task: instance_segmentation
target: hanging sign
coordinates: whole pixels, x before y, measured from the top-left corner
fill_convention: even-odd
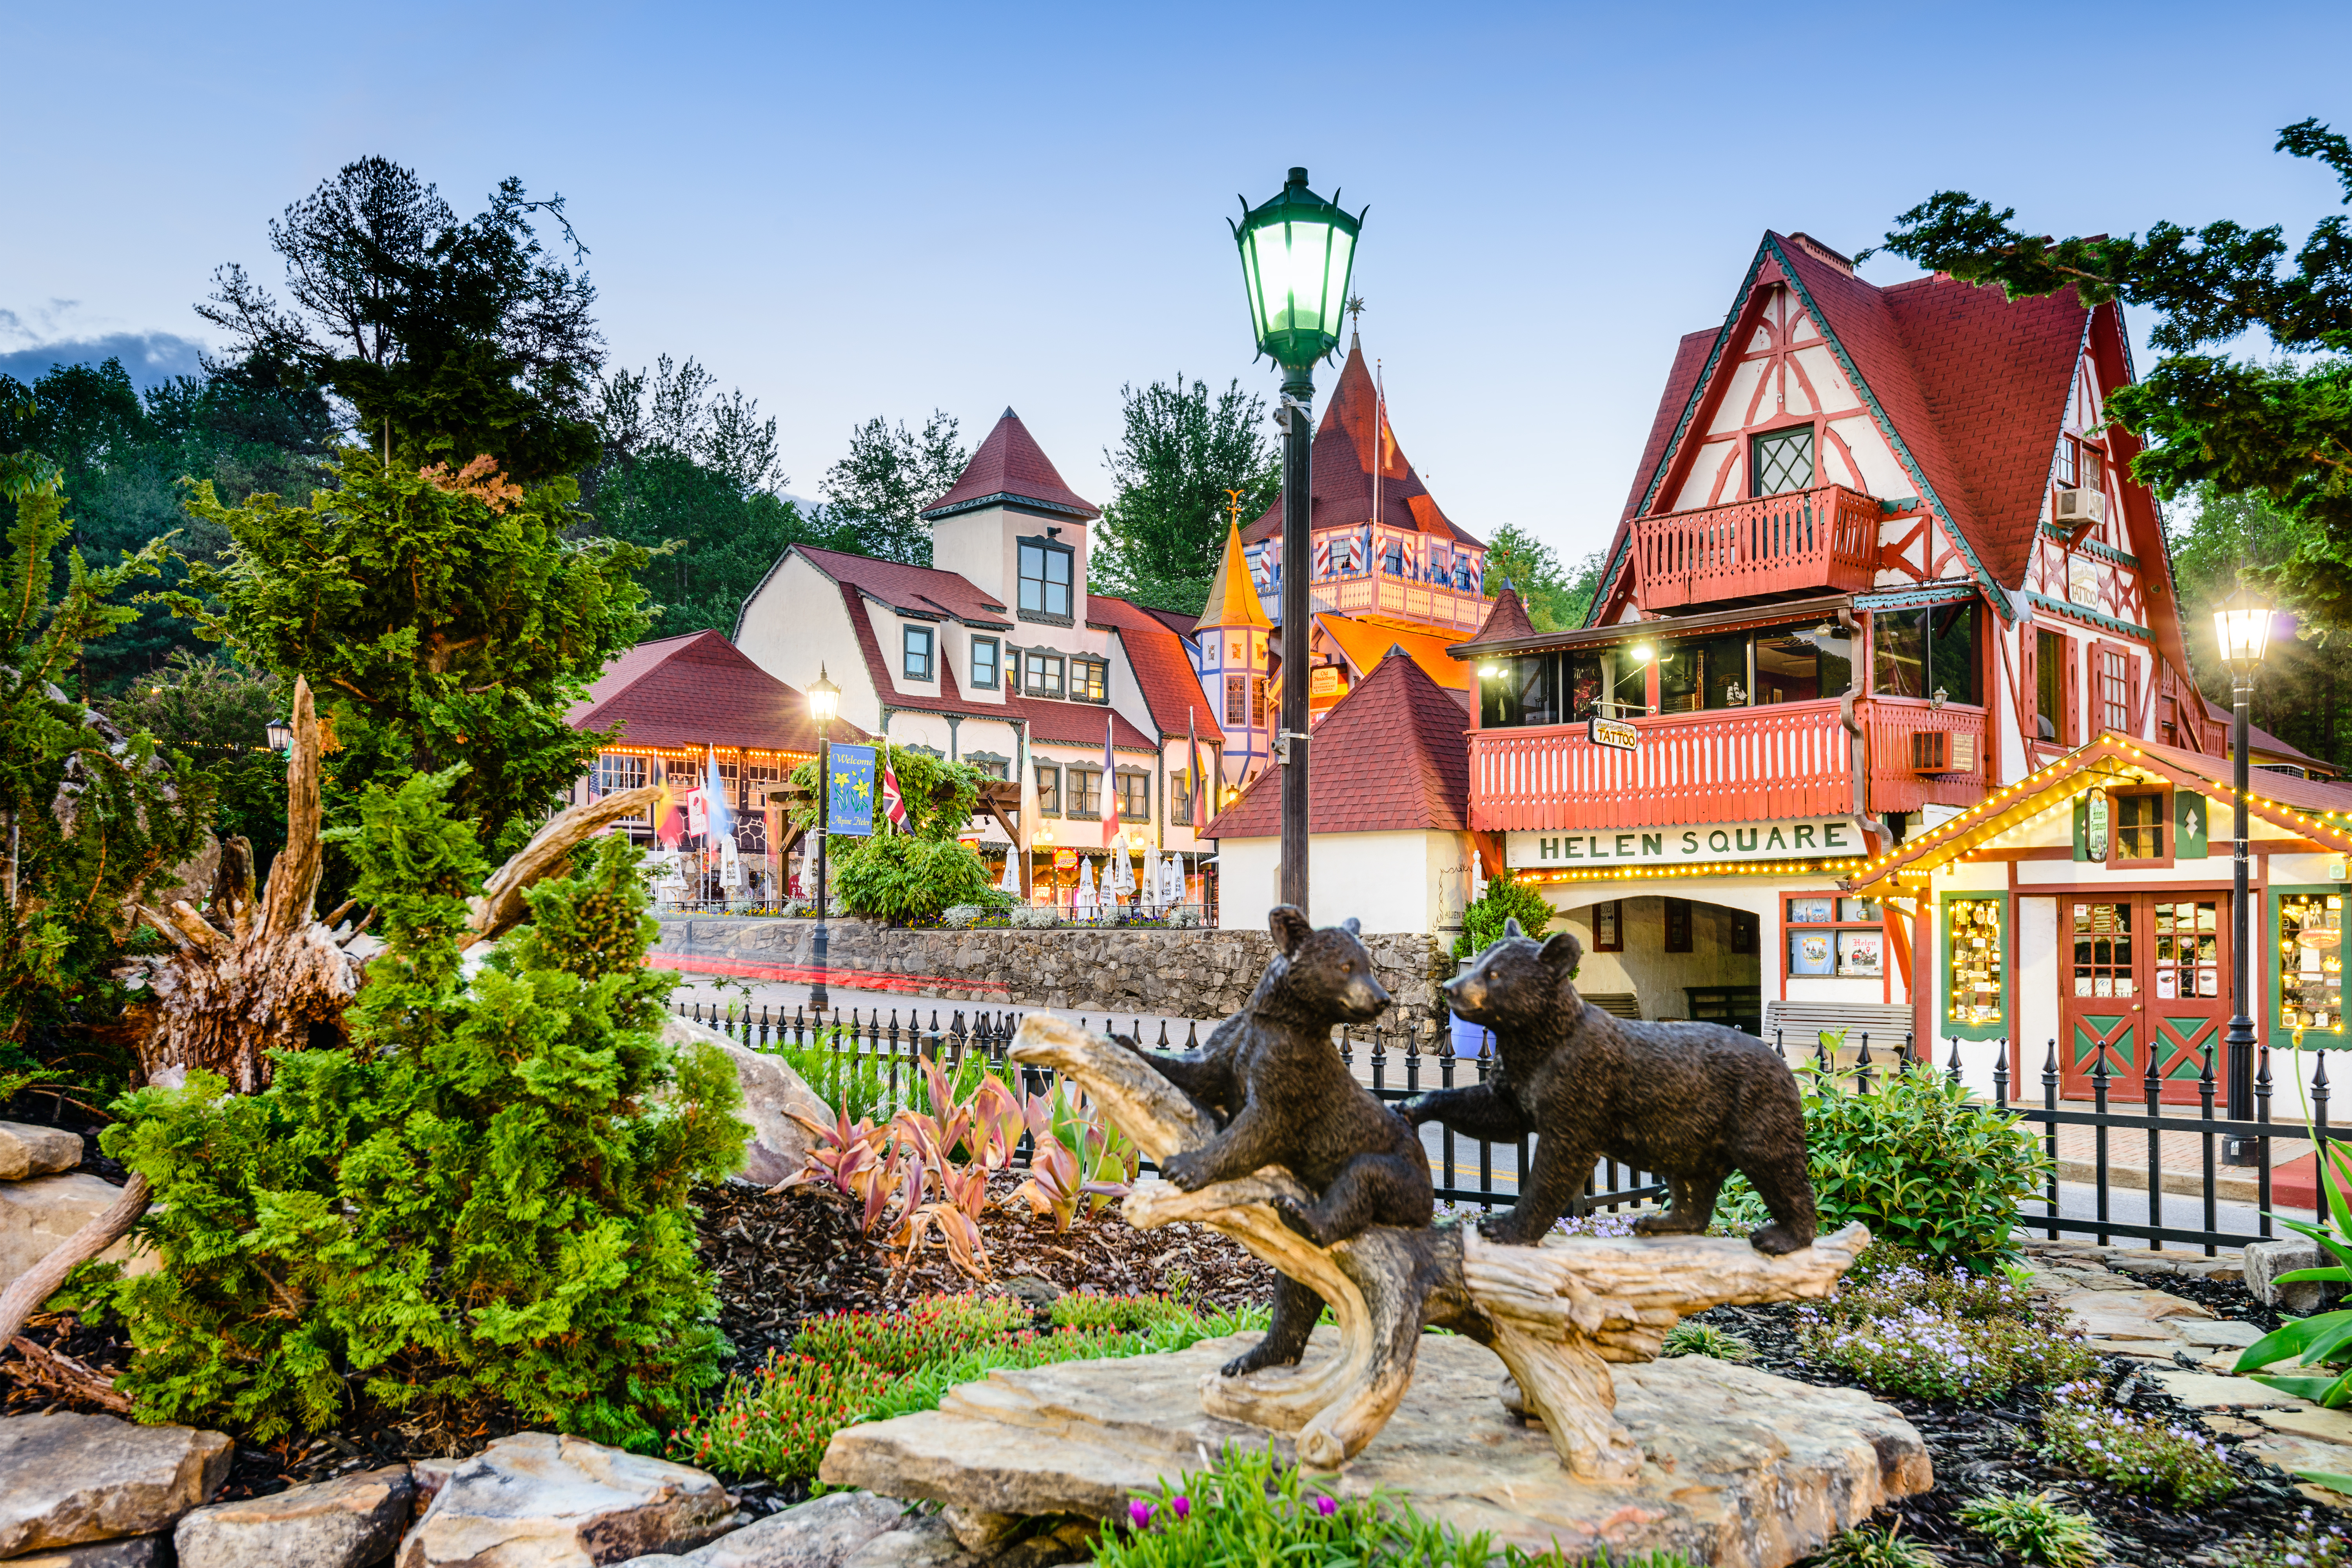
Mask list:
[[[1622,865],[1646,867],[1730,861],[1853,857],[1865,851],[1861,833],[1848,816],[1623,830],[1604,829],[1572,832],[1512,831],[1506,835],[1506,863],[1512,868]]]
[[[1639,749],[1640,732],[1633,724],[1620,721],[1593,716],[1588,719],[1588,739],[1591,744],[1632,752]]]
[[[874,831],[874,810],[876,796],[876,748],[869,745],[835,744],[831,746],[829,814],[831,833],[845,837],[871,837]]]

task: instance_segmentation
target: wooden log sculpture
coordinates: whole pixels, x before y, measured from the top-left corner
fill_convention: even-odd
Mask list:
[[[1126,1217],[1143,1229],[1186,1220],[1209,1225],[1315,1291],[1332,1308],[1339,1331],[1339,1353],[1316,1365],[1268,1368],[1231,1379],[1213,1373],[1202,1384],[1202,1407],[1211,1414],[1294,1434],[1303,1462],[1333,1468],[1361,1450],[1391,1417],[1410,1384],[1422,1329],[1434,1323],[1493,1348],[1514,1377],[1526,1413],[1541,1418],[1564,1465],[1581,1480],[1624,1480],[1638,1473],[1643,1456],[1614,1415],[1615,1391],[1607,1363],[1652,1360],[1679,1317],[1717,1305],[1825,1296],[1870,1239],[1859,1224],[1784,1256],[1765,1256],[1739,1238],[1693,1237],[1643,1238],[1549,1237],[1540,1246],[1499,1245],[1454,1223],[1418,1229],[1377,1226],[1327,1249],[1286,1226],[1274,1206],[1276,1197],[1313,1198],[1288,1172],[1276,1165],[1188,1194],[1153,1177],[1139,1182],[1123,1204]],[[1045,1014],[1031,1014],[1011,1047],[1012,1059],[1073,1077],[1154,1163],[1206,1142],[1216,1130],[1212,1119],[1135,1051]]]

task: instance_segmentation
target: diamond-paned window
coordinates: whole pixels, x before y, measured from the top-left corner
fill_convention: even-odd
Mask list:
[[[1759,436],[1753,438],[1751,453],[1752,495],[1763,496],[1811,488],[1814,482],[1814,434],[1811,426],[1799,426]]]

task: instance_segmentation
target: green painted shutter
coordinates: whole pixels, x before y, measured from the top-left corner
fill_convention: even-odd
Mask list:
[[[2173,793],[2174,813],[2174,858],[2179,859],[2202,859],[2209,857],[2209,821],[2211,803],[2200,793],[2177,789]]]

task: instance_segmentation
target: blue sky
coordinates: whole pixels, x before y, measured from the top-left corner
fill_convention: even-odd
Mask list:
[[[2311,114],[2352,128],[2339,63],[2352,49],[2352,6],[10,6],[12,148],[0,167],[0,368],[25,374],[50,345],[109,341],[173,369],[205,332],[190,310],[217,263],[236,259],[274,283],[265,222],[349,159],[376,152],[415,166],[466,212],[505,174],[570,198],[617,363],[692,354],[779,418],[791,489],[812,495],[856,421],[948,409],[973,440],[1011,404],[1080,492],[1102,500],[1121,385],[1183,373],[1272,392],[1266,366],[1254,366],[1227,216],[1306,163],[1318,189],[1371,207],[1358,257],[1366,348],[1383,361],[1399,437],[1452,516],[1476,533],[1517,521],[1573,556],[1606,542],[1677,335],[1718,321],[1760,231],[1802,229],[1848,252],[1876,240],[1894,214],[1947,185],[2016,205],[2022,220],[2063,234],[2233,216],[2302,231],[2337,205],[2325,172],[2269,153],[2277,128]],[[1886,283],[1912,269],[1882,258],[1865,274]]]

